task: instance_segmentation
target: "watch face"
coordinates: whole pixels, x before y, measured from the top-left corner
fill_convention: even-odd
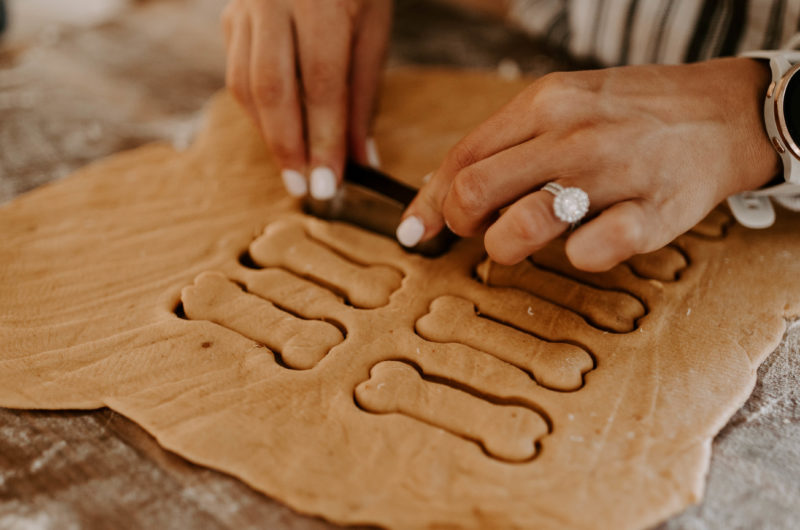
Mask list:
[[[795,145],[800,145],[800,70],[795,69],[786,85],[784,96],[783,114],[785,124],[789,134]]]

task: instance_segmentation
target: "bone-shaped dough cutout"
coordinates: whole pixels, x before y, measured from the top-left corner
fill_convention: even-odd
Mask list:
[[[247,291],[262,298],[270,300],[281,307],[295,314],[301,314],[304,318],[311,319],[328,320],[331,314],[346,309],[341,300],[331,291],[309,280],[301,278],[283,269],[273,268],[248,271],[245,281]]]
[[[688,262],[684,255],[675,247],[670,245],[649,253],[636,255],[628,259],[626,262],[636,275],[649,279],[655,279],[664,282],[669,282],[677,280],[680,273],[688,266]]]
[[[477,314],[475,306],[471,301],[455,296],[447,295],[435,299],[431,305],[430,312],[416,322],[416,330],[423,338],[436,342],[452,342],[464,344],[490,354],[531,374],[538,384],[555,390],[570,391],[579,389],[583,382],[583,374],[593,369],[593,358],[583,349],[572,344],[545,341],[533,335]]]
[[[301,221],[295,218],[277,220],[266,227],[263,234],[250,245],[250,254],[254,262],[263,267],[283,267],[342,293],[350,303],[359,308],[376,308],[388,304],[391,294],[399,288],[402,280],[402,274],[396,269],[383,265],[361,265],[349,260],[325,245],[309,238]]]
[[[370,372],[370,378],[357,386],[355,392],[357,403],[367,411],[375,413],[400,413],[448,431],[454,434],[480,443],[487,453],[499,459],[510,461],[524,461],[536,456],[536,442],[548,432],[547,424],[540,414],[530,409],[516,405],[495,404],[448,385],[425,380],[414,367],[399,361],[384,361],[374,365]]]
[[[252,294],[246,293],[236,284],[220,273],[208,272],[199,275],[192,286],[183,288],[181,298],[186,316],[193,320],[207,320],[221,325],[262,344],[281,355],[282,360],[289,368],[306,369],[314,367],[328,352],[331,348],[344,340],[342,333],[336,326],[322,321],[301,319],[278,308],[270,302]]]
[[[580,282],[559,274],[538,267],[528,260],[524,260],[516,265],[508,266],[497,264],[488,259],[478,266],[476,271],[482,282],[489,286],[517,288],[535,295],[554,304],[570,309],[583,317],[591,324],[601,329],[621,333],[633,331],[636,327],[636,320],[646,314],[646,308],[638,299],[629,294],[613,290],[600,289]]]
[[[735,222],[730,213],[718,207],[712,211],[694,227],[690,231],[691,234],[713,239],[720,239],[724,237],[728,228]]]
[[[594,286],[603,287],[618,285],[618,280],[626,276],[633,280],[640,279],[652,279],[662,281],[672,281],[689,265],[681,252],[674,248],[664,251],[665,255],[656,250],[654,261],[647,257],[643,260],[648,263],[637,269],[628,262],[617,266],[606,272],[588,272],[575,268],[569,261],[565,252],[565,241],[561,238],[557,238],[541,249],[535,252],[529,259],[539,267],[554,271],[566,276]]]

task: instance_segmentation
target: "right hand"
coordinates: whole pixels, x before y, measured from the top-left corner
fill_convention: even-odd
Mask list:
[[[342,178],[345,159],[348,155],[361,164],[376,164],[370,133],[381,72],[389,40],[392,0],[231,0],[223,12],[222,21],[227,50],[226,85],[255,122],[281,168],[283,181],[291,195],[304,196],[309,189],[306,176],[310,174],[311,195],[319,199],[332,198]]]

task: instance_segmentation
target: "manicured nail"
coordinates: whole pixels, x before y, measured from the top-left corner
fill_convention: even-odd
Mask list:
[[[308,188],[305,177],[299,171],[288,169],[284,169],[281,173],[282,180],[287,191],[292,197],[301,197],[307,195]]]
[[[410,216],[403,220],[399,225],[396,231],[396,237],[401,244],[406,247],[412,247],[418,244],[425,232],[425,228],[421,219],[415,216]]]
[[[366,141],[366,145],[365,145],[367,157],[368,162],[370,166],[376,168],[380,168],[380,158],[374,138],[369,137]]]
[[[319,200],[327,200],[333,198],[336,193],[336,177],[332,169],[324,166],[320,166],[312,170],[310,178],[310,187],[312,197]]]

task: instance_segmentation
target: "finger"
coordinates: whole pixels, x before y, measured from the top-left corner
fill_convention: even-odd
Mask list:
[[[366,11],[360,21],[353,47],[350,80],[351,85],[349,119],[348,150],[353,159],[359,163],[376,167],[380,165],[376,146],[371,136],[371,131],[381,74],[387,51],[391,24],[392,4],[390,0],[373,0],[365,6]]]
[[[511,108],[517,106],[512,102],[464,138],[449,151],[441,165],[433,174],[428,183],[421,188],[417,196],[403,214],[403,220],[398,228],[398,240],[406,246],[414,246],[420,241],[425,241],[435,236],[445,225],[445,219],[442,212],[445,199],[456,175],[460,170],[496,153],[505,147],[510,147],[525,140],[529,132],[532,136],[533,129],[521,125],[526,120],[513,119]],[[400,228],[414,227],[413,231],[405,231]],[[401,234],[405,234],[405,238],[400,240]],[[409,237],[412,233],[415,237]]]
[[[311,172],[311,194],[318,199],[329,199],[334,196],[343,172],[346,146],[348,90],[347,83],[350,52],[352,20],[347,13],[333,2],[318,2],[311,0],[298,1],[298,11],[295,17],[305,108]]]
[[[582,97],[581,92],[565,81],[565,74],[548,74],[533,84],[461,140],[450,151],[431,179],[430,186],[423,187],[419,196],[403,214],[404,221],[413,217],[415,225],[423,224],[421,240],[432,238],[445,224],[442,214],[443,202],[454,178],[459,171],[495,154],[538,136],[556,125],[562,129],[578,119],[587,119],[587,112],[576,112],[575,109]]]
[[[520,199],[513,204],[488,228],[484,237],[484,244],[490,258],[495,262],[506,265],[512,265],[518,263],[562,233],[568,228],[569,224],[557,218],[553,211],[553,195],[546,191],[536,191]]]
[[[235,2],[229,2],[223,10],[221,14],[220,19],[223,35],[224,43],[226,50],[230,48],[230,44],[232,29],[232,24],[234,16],[234,10]]]
[[[455,174],[442,205],[442,214],[447,224],[456,234],[467,237],[474,235],[485,227],[486,222],[499,210],[523,195],[551,180],[569,177],[578,178],[585,174],[587,165],[582,158],[564,155],[570,152],[569,146],[564,146],[563,141],[554,141],[554,135],[546,133],[529,141],[507,149],[460,170]]]
[[[296,197],[306,195],[307,185],[304,175],[306,168],[306,152],[303,134],[303,127],[295,65],[295,54],[291,20],[288,13],[263,12],[253,15],[252,44],[250,70],[251,92],[258,115],[262,134],[282,171],[282,177],[288,192]]]
[[[258,113],[255,107],[250,89],[250,62],[251,40],[251,24],[248,16],[239,16],[230,22],[230,43],[228,47],[226,70],[226,85],[237,101],[243,106],[250,117],[258,124]]]
[[[445,222],[441,213],[441,206],[449,186],[449,182],[441,178],[437,179],[432,176],[421,188],[414,199],[403,214],[402,219],[396,230],[397,240],[406,247],[412,247],[435,236],[444,227]]]
[[[572,124],[591,119],[597,111],[594,106],[586,104],[588,82],[575,74],[555,72],[540,78],[524,90],[461,140],[447,155],[438,172],[445,173],[453,173],[502,151],[527,141],[540,135],[549,130],[568,130]]]
[[[553,239],[561,234],[569,227],[569,223],[558,218],[554,209],[555,196],[550,191],[540,190],[525,196],[514,203],[488,228],[484,237],[487,252],[494,261],[503,264],[515,264],[544,246]],[[630,199],[625,186],[608,186],[608,179],[591,178],[582,178],[577,180],[563,179],[556,182],[564,188],[576,187],[584,191],[590,198],[588,215],[601,210],[620,201]]]
[[[656,221],[657,213],[642,200],[628,200],[615,204],[604,211],[595,219],[580,228],[570,235],[566,245],[566,253],[570,261],[576,268],[588,271],[599,272],[607,270],[636,254],[653,251],[669,242],[669,236],[665,240],[658,229],[659,225]]]

